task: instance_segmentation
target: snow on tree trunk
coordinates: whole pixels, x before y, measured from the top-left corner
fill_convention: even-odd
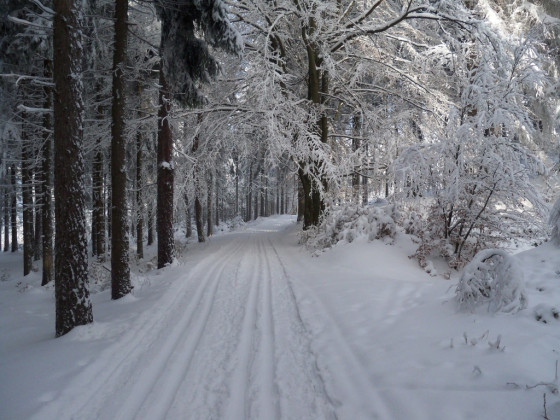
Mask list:
[[[130,278],[129,254],[127,193],[126,188],[127,179],[126,168],[126,144],[124,115],[125,111],[125,83],[124,72],[127,44],[127,26],[128,0],[117,0],[115,11],[115,38],[113,64],[112,107],[112,132],[111,155],[112,211],[111,258],[111,273],[112,299],[118,299],[129,293],[132,289]]]
[[[54,0],[55,15],[53,25],[54,71],[55,94],[54,101],[54,122],[55,214],[56,219],[55,240],[56,257],[55,262],[56,330],[57,337],[66,334],[76,326],[91,323],[93,318],[88,286],[88,263],[86,229],[83,146],[83,114],[84,110],[82,95],[83,87],[81,78],[83,54],[82,17],[83,13],[81,1],[63,0]]]

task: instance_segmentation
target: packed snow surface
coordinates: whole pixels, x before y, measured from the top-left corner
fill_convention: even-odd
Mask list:
[[[77,328],[62,338],[54,339],[54,298],[52,286],[40,287],[40,272],[23,279],[19,273],[21,254],[1,253],[0,265],[0,418],[7,420],[101,419],[105,420],[212,419],[379,419],[384,420],[543,419],[560,419],[560,403],[555,365],[560,356],[560,250],[549,244],[514,256],[523,270],[528,300],[527,308],[514,314],[458,311],[454,296],[458,273],[450,280],[426,274],[409,256],[415,247],[407,236],[398,234],[393,244],[358,239],[350,244],[339,244],[315,258],[297,242],[299,227],[291,216],[262,218],[239,231],[216,236],[203,244],[189,244],[183,258],[169,268],[134,275],[134,294],[112,302],[109,289],[92,293],[95,323]]]

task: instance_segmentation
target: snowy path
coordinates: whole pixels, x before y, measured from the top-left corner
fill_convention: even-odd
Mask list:
[[[245,230],[215,237],[205,244],[189,246],[186,256],[177,265],[137,278],[134,296],[111,302],[108,289],[93,295],[95,322],[54,340],[54,303],[51,290],[41,287],[39,274],[32,284],[13,280],[0,283],[0,418],[10,420],[181,420],[194,419],[233,420],[258,419],[418,420],[519,419],[538,418],[542,411],[543,387],[527,390],[525,386],[551,380],[560,342],[557,324],[536,323],[531,309],[517,315],[459,314],[451,302],[453,282],[425,274],[409,256],[414,245],[404,237],[391,246],[380,241],[340,246],[314,259],[297,244],[297,228],[289,216],[260,219]],[[560,278],[559,250],[546,248],[522,255],[534,304],[552,302],[559,290],[555,279]],[[549,393],[549,412],[560,418],[560,401]],[[488,346],[500,334],[505,351]]]
[[[150,312],[142,314],[118,341],[84,369],[62,393],[36,415],[36,419],[60,418],[83,419],[212,419],[321,419],[338,418],[343,399],[350,402],[350,408],[344,406],[345,418],[373,418],[375,411],[371,398],[362,398],[371,387],[352,353],[339,336],[333,335],[339,342],[320,351],[340,353],[336,359],[345,361],[345,365],[327,369],[317,359],[311,334],[301,316],[292,283],[281,255],[271,239],[271,227],[264,232],[249,231],[236,237],[204,258],[184,275],[189,281],[177,280]],[[341,384],[347,395],[332,393],[332,382]]]

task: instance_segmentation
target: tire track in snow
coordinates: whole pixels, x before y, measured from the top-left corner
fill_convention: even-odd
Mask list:
[[[259,404],[255,412],[254,418],[266,418],[272,420],[280,418],[278,395],[278,388],[276,383],[275,360],[275,332],[273,316],[272,297],[272,276],[263,238],[259,236],[258,241],[258,263],[259,269],[258,273],[261,282],[259,302],[257,332],[260,337],[259,345],[257,353],[257,365],[258,369],[255,375],[256,377],[255,385],[259,400]]]
[[[316,358],[312,351],[311,338],[307,329],[300,316],[297,302],[290,287],[288,278],[285,273],[271,241],[267,237],[267,243],[264,249],[264,254],[270,287],[270,314],[276,335],[283,338],[276,342],[275,364],[277,373],[276,384],[281,418],[332,419],[336,418],[334,407],[326,391],[323,379],[318,371]]]
[[[169,308],[175,308],[184,298],[189,291],[188,282],[183,282],[178,289],[174,288],[172,292],[168,290],[164,296],[170,300],[168,308],[161,308],[155,307],[152,313],[143,315],[141,320],[121,336],[116,344],[103,352],[96,360],[86,366],[83,371],[73,380],[73,384],[65,388],[64,392],[60,393],[48,404],[41,409],[31,418],[39,420],[47,418],[58,418],[85,419],[98,418],[99,401],[110,400],[116,387],[111,386],[115,378],[131,370],[135,362],[134,356],[138,347],[143,347],[148,342],[157,341],[158,337],[147,336],[140,332],[155,329],[157,325],[164,324],[167,318]],[[95,323],[81,328],[95,327]],[[202,283],[198,286],[200,290],[204,287]],[[62,399],[65,403],[61,404]]]
[[[235,251],[226,254],[218,264],[213,264],[212,268],[203,275],[200,281],[201,285],[193,298],[164,342],[159,348],[154,358],[145,361],[149,368],[143,370],[128,393],[128,397],[122,405],[115,419],[124,420],[134,420],[142,418],[149,420],[165,419],[168,411],[172,404],[189,368],[191,360],[199,344],[213,307],[218,286],[229,263],[235,259],[245,247],[238,247]],[[201,272],[205,270],[209,264],[199,264]]]
[[[226,407],[222,418],[235,420],[237,419],[241,420],[249,418],[249,402],[247,396],[247,391],[249,387],[250,371],[254,358],[254,331],[255,333],[258,312],[257,301],[260,285],[257,266],[253,266],[251,271],[250,280],[251,285],[240,331],[240,338],[232,362],[237,364],[236,365],[229,387],[231,394]]]
[[[296,281],[288,272],[284,263],[272,241],[269,239],[270,245],[282,269],[283,275],[289,288],[289,293],[296,308],[298,317],[304,328],[312,334],[311,343],[312,351],[317,362],[316,367],[324,385],[325,392],[329,400],[335,408],[335,417],[342,419],[389,419],[393,418],[385,403],[365,372],[358,357],[347,343],[337,324],[332,318],[322,303],[309,289],[302,281],[297,281],[297,288],[295,284]],[[303,307],[298,302],[307,302]]]
[[[116,419],[115,412],[119,409],[120,400],[115,401],[115,395],[121,393],[130,394],[131,378],[137,370],[142,370],[149,361],[142,363],[146,357],[141,349],[153,350],[167,333],[166,327],[173,322],[178,313],[182,313],[182,303],[189,300],[189,294],[193,295],[191,302],[196,302],[207,286],[205,281],[199,282],[193,292],[190,281],[175,281],[156,303],[167,303],[166,306],[155,305],[149,313],[142,314],[119,339],[116,343],[105,350],[77,376],[68,387],[48,404],[41,409],[32,418],[38,420],[50,418],[68,418],[73,420],[110,419]],[[235,256],[242,251],[236,244],[232,244],[219,251],[219,255],[212,255],[202,259],[191,271],[195,275],[200,266],[206,266],[208,262],[217,259],[224,265],[230,261],[233,252]],[[95,328],[95,323],[91,325]]]

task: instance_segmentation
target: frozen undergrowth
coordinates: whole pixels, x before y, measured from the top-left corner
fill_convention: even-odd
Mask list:
[[[303,233],[302,241],[311,249],[322,250],[329,248],[341,242],[350,243],[359,238],[365,238],[369,241],[385,238],[393,239],[397,232],[397,226],[396,221],[398,214],[395,205],[377,206],[368,206],[366,207],[351,205],[330,209],[323,218],[319,227],[307,231]]]
[[[472,310],[479,306],[486,305],[489,312],[516,312],[527,307],[527,298],[524,288],[523,272],[512,257],[505,251],[497,249],[489,249],[478,252],[473,259],[464,269],[456,289],[456,301],[461,309]]]

